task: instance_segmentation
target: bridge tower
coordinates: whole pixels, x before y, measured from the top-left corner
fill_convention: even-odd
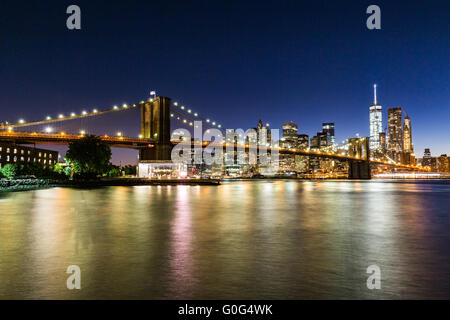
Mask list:
[[[361,160],[356,160],[350,159],[348,163],[348,179],[371,179],[370,155],[369,140],[370,140],[367,136],[362,138],[355,138],[349,139],[349,156],[361,158]]]
[[[167,97],[157,97],[142,103],[141,104],[141,136],[144,138],[156,139],[154,148],[142,149],[139,152],[139,160],[171,160],[171,155],[172,145],[170,141],[170,105],[171,99]]]

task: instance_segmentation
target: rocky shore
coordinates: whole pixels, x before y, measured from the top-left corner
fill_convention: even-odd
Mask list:
[[[108,186],[127,186],[150,185],[219,185],[221,180],[213,179],[153,179],[131,178],[112,178],[110,179],[88,180],[61,180],[63,181],[44,179],[20,179],[12,180],[0,179],[0,191],[23,191],[54,187],[66,187],[89,188]]]
[[[43,188],[47,188],[55,186],[61,183],[60,181],[56,181],[47,179],[18,179],[14,180],[0,179],[0,191],[23,191]]]

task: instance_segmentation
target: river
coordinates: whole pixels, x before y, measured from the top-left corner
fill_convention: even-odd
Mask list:
[[[106,187],[94,189],[53,188],[33,191],[0,193],[0,299],[365,299],[450,298],[450,183],[446,181],[312,181],[269,180],[224,182],[221,186],[160,186]],[[75,264],[81,269],[81,290],[67,290],[67,267]],[[381,274],[381,289],[368,290],[366,283],[368,277],[367,268],[372,265],[379,266]]]

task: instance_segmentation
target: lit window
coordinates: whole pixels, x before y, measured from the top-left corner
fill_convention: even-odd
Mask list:
[[[52,154],[49,154],[49,158],[52,159]]]
[[[14,162],[18,161],[17,160],[17,158],[18,157],[14,156]]]
[[[21,157],[20,160],[23,161],[24,161],[24,157]]]
[[[14,154],[18,153],[17,152],[17,149],[14,149]]]
[[[42,155],[41,151],[40,153],[39,151],[39,157],[43,156]]]
[[[29,151],[28,149],[28,155],[32,154],[31,153],[30,149]]]
[[[10,153],[10,148],[7,148],[7,153]]]
[[[47,153],[44,153],[44,158],[48,157],[47,156]]]
[[[10,160],[10,156],[8,154],[7,156],[7,162],[11,161]]]
[[[24,154],[24,150],[22,148],[21,153],[22,154]]]
[[[2,151],[2,147],[0,147],[0,153]]]

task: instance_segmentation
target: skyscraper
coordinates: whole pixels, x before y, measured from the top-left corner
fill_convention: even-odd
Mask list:
[[[402,123],[402,111],[401,107],[388,108],[388,142],[387,149],[392,159],[397,162],[401,162],[401,154],[403,150],[403,146]]]
[[[374,103],[370,107],[370,144],[369,146],[371,150],[377,150],[380,146],[380,134],[382,131],[382,106],[378,104],[376,94],[376,89],[377,85],[374,83]]]
[[[411,120],[409,116],[408,115],[404,118],[403,125],[403,151],[406,153],[413,153],[412,134],[411,124]]]
[[[422,166],[426,166],[431,167],[431,158],[432,160],[430,149],[428,148],[426,148],[424,152],[424,154],[422,160]]]
[[[281,139],[281,146],[285,148],[294,148],[297,146],[298,136],[298,128],[297,124],[296,124],[291,121],[292,122],[289,122],[283,123],[283,136]]]
[[[328,140],[329,138],[328,145],[331,146],[335,144],[335,124],[333,123],[323,123],[322,126],[322,131],[328,135]]]

